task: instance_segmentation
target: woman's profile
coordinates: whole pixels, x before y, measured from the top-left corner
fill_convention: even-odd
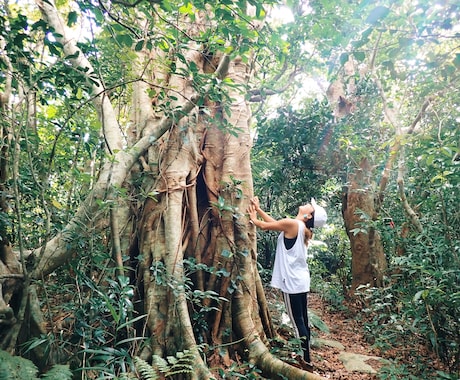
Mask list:
[[[261,209],[258,197],[251,198],[251,203],[247,210],[251,221],[255,226],[264,230],[280,231],[278,238],[271,282],[271,286],[281,290],[286,308],[294,328],[296,337],[300,339],[303,352],[303,358],[311,369],[310,344],[310,330],[307,309],[308,305],[307,296],[310,289],[310,273],[307,260],[308,241],[312,238],[312,228],[323,227],[327,219],[327,214],[324,208],[318,205],[312,197],[310,203],[300,206],[296,217],[276,220]]]

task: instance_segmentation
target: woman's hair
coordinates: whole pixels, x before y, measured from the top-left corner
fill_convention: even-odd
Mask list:
[[[311,214],[311,218],[306,220],[305,223],[306,227],[311,230],[314,226],[314,219],[315,215],[314,210]]]
[[[311,229],[307,224],[307,222],[305,222],[306,228],[305,227],[304,243],[307,247],[308,245],[309,240],[311,240],[313,236],[313,233]]]
[[[307,247],[308,245],[308,241],[312,239],[313,235],[312,228],[313,230],[314,222],[314,210],[311,214],[312,217],[310,219],[304,220],[304,223],[306,227],[305,232],[304,243]]]

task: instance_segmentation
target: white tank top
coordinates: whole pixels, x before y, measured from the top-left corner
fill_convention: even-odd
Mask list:
[[[310,291],[310,274],[307,261],[307,247],[304,243],[304,233],[306,227],[302,221],[298,220],[298,232],[295,244],[291,249],[287,250],[284,243],[284,232],[281,232],[278,238],[275,258],[271,283],[271,286],[279,289],[285,293],[292,294],[302,293]]]

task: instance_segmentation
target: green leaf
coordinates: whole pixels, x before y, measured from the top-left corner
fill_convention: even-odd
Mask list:
[[[27,353],[33,350],[40,345],[48,343],[48,339],[44,338],[35,338],[33,339],[27,343],[27,349],[23,352],[26,353]]]
[[[53,380],[57,379],[64,380],[71,380],[72,378],[72,372],[69,367],[68,365],[54,365],[49,371],[41,376],[41,379],[46,380]]]
[[[162,0],[161,3],[161,8],[166,11],[168,12],[172,12],[174,8],[173,9],[173,5],[169,2],[171,1],[166,0]]]
[[[398,40],[400,47],[404,48],[410,46],[414,41],[410,38],[406,37],[402,37]]]
[[[455,67],[455,66],[450,65],[446,65],[441,71],[441,73],[444,79],[446,79],[446,80],[450,78],[454,75],[455,75],[457,71]]]
[[[428,294],[429,293],[427,289],[424,289],[419,291],[414,295],[413,300],[415,302],[419,301],[422,298],[424,301],[427,298]]]
[[[391,49],[388,52],[388,57],[394,59],[396,59],[399,55],[401,51],[401,49],[398,45],[398,47]]]
[[[355,59],[361,62],[363,62],[364,61],[366,57],[364,52],[360,51],[358,52],[354,52],[353,55]]]
[[[76,12],[74,11],[70,11],[67,18],[67,26],[71,27],[72,26],[77,23],[78,17],[78,16]]]
[[[145,41],[143,40],[141,40],[137,42],[134,48],[135,51],[141,51],[143,49],[144,43]]]
[[[310,309],[308,311],[308,317],[310,322],[312,326],[323,332],[328,333],[330,332],[329,328],[325,322],[314,312]]]
[[[341,53],[340,60],[340,64],[343,65],[347,62],[348,62],[349,58],[349,54],[347,53],[343,53],[342,55]]]
[[[104,15],[101,9],[97,7],[94,7],[92,10],[94,15],[99,23],[102,23],[105,19]]]
[[[225,249],[223,250],[222,251],[221,256],[227,258],[231,258],[233,254],[232,253],[230,250]]]
[[[58,56],[60,55],[60,51],[56,48],[54,44],[49,44],[47,45],[51,54]]]
[[[187,3],[186,5],[183,5],[178,8],[179,12],[185,15],[189,15],[194,14],[194,12],[193,7],[191,3]]]
[[[352,42],[352,46],[353,46],[356,48],[358,48],[364,45],[369,42],[369,37],[372,32],[375,29],[371,27],[369,28],[367,28],[363,33],[362,31],[361,38],[358,40],[356,40]]]
[[[52,202],[53,206],[58,209],[63,209],[64,207],[60,202],[55,199],[53,199]]]
[[[48,105],[50,106],[46,107],[46,117],[49,119],[54,119],[58,111],[56,106],[52,105]]]
[[[130,35],[126,34],[117,34],[115,38],[120,44],[128,47],[132,47],[133,41],[132,37]]]

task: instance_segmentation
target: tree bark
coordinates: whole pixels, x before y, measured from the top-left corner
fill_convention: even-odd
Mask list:
[[[349,186],[344,190],[342,204],[342,212],[344,219],[346,231],[350,240],[352,255],[352,292],[360,285],[382,286],[384,273],[386,269],[386,260],[380,236],[377,230],[374,228],[373,223],[377,218],[375,193],[372,186],[371,177],[372,173],[367,159],[363,158],[361,162],[360,167],[349,179]]]
[[[0,152],[0,213],[7,215],[11,210],[10,202],[8,200],[8,188],[7,184],[11,170],[9,166],[10,156],[10,148],[12,136],[8,122],[10,119],[8,113],[12,87],[13,68],[10,60],[7,54],[1,54],[0,58],[6,67],[5,74],[5,83],[3,91],[0,91],[0,141],[1,145]],[[0,230],[0,325],[4,324],[9,325],[15,322],[15,318],[13,310],[9,305],[12,295],[17,291],[19,282],[23,277],[20,270],[21,265],[13,251],[6,229],[6,225],[3,221]],[[6,43],[2,37],[0,37],[0,50],[4,52]]]

